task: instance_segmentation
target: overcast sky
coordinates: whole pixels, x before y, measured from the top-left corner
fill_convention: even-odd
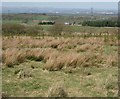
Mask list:
[[[97,9],[110,9],[108,10],[114,9],[118,9],[118,3],[116,2],[71,2],[73,3],[69,2],[58,2],[60,3],[56,2],[36,2],[38,3],[34,2],[30,3],[32,2],[19,2],[19,5],[18,2],[3,2],[3,7],[41,7],[45,8],[43,7],[50,8],[75,8],[88,9],[92,8]]]
[[[0,0],[3,2],[118,2],[120,0]]]

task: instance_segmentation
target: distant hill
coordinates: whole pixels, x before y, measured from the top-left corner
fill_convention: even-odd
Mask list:
[[[2,9],[2,13],[47,13],[62,14],[91,14],[91,8],[89,9],[73,8],[48,8],[34,7],[3,7]],[[95,10],[97,9],[93,10],[93,13],[96,14],[117,14],[117,10]]]

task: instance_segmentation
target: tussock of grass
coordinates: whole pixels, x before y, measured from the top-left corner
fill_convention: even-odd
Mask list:
[[[44,69],[51,70],[49,71],[54,70],[52,71],[57,70],[59,70],[63,68],[67,68],[71,67],[69,68],[84,67],[97,66],[97,67],[102,65],[99,64],[102,64],[103,60],[103,58],[99,55],[101,54],[89,54],[91,53],[84,55],[80,55],[76,53],[63,53],[65,54],[61,54],[58,56],[53,58],[52,56],[49,60],[48,59],[45,65]]]
[[[14,74],[17,74],[17,78],[19,79],[28,78],[34,76],[29,72],[31,71],[26,71],[23,69],[21,69]]]
[[[62,85],[58,83],[54,85],[49,89],[47,96],[48,97],[68,97],[68,95],[65,90],[63,86],[64,85]]]
[[[105,55],[105,59],[106,61],[105,62],[107,66],[107,67],[118,66],[118,55],[113,55],[115,56],[111,55]]]
[[[89,44],[93,45],[94,44],[98,45],[102,45],[106,42],[104,42],[104,38],[92,37],[84,39],[85,38],[76,38],[78,37],[72,38],[72,41],[70,37],[66,38],[58,38],[56,39],[52,37],[46,37],[39,39],[35,39],[31,37],[14,37],[12,38],[4,37],[3,42],[3,47],[4,49],[9,48],[18,48],[16,47],[22,48],[20,47],[27,48],[39,48],[37,47],[44,48],[49,47],[61,49],[61,48],[65,48],[66,46],[66,48],[70,47],[74,48],[78,45]],[[111,40],[111,39],[107,42],[109,42],[108,44],[112,46],[115,45],[117,45],[117,41],[115,40]]]
[[[74,68],[84,66],[82,67],[96,66],[98,67],[103,65],[104,66],[109,66],[107,65],[113,66],[117,65],[116,55],[114,58],[111,54],[111,56],[108,55],[108,56],[103,55],[104,49],[103,44],[104,46],[104,39],[102,38],[88,38],[84,39],[80,38],[81,39],[75,38],[76,39],[66,38],[58,38],[56,39],[51,37],[47,37],[43,39],[37,40],[39,39],[34,39],[34,42],[32,38],[31,38],[22,37],[24,38],[13,38],[18,41],[23,43],[22,45],[32,46],[34,45],[39,47],[41,48],[37,48],[27,49],[25,50],[16,48],[12,49],[8,48],[7,49],[3,51],[3,63],[5,63],[8,67],[12,67],[14,64],[18,64],[23,62],[27,59],[35,61],[43,61],[45,64],[44,69],[51,70],[59,70],[63,68],[71,67]],[[4,46],[8,47],[12,47],[7,44]],[[83,52],[85,52],[84,54],[80,54]],[[17,46],[14,47],[18,47],[18,44]],[[10,40],[12,40],[11,38]],[[4,42],[5,44],[5,41]],[[16,46],[16,43],[15,44]]]
[[[24,61],[26,55],[23,53],[21,52],[23,51],[19,51],[21,50],[14,48],[16,49],[12,48],[14,49],[8,49],[3,52],[3,63],[4,63],[9,67],[13,67],[13,65],[20,63]]]
[[[81,46],[77,48],[77,52],[84,52],[90,48],[92,46],[89,44],[83,44],[85,45],[81,45]]]

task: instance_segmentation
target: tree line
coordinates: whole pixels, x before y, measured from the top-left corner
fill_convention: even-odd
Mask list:
[[[39,22],[38,25],[54,25],[56,23],[54,22]]]
[[[84,21],[82,24],[82,26],[88,26],[101,27],[118,27],[118,22],[114,20],[97,20],[95,21]]]

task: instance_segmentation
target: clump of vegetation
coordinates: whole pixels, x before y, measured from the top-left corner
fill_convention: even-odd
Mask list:
[[[22,24],[10,23],[6,23],[2,25],[3,36],[4,35],[15,35],[24,34],[25,32],[25,26],[21,25]]]
[[[58,54],[56,57],[52,57],[52,55],[47,61],[44,67],[44,69],[46,69],[50,71],[57,71],[63,69],[63,68],[66,69],[70,67],[71,68],[81,67],[85,67],[96,66],[96,67],[101,66],[99,65],[103,63],[103,57],[99,55],[95,54],[93,54],[91,55],[90,53],[85,55],[80,55],[76,53],[71,53],[73,54],[69,53],[64,54],[66,53],[60,53],[62,54]]]
[[[57,84],[53,86],[49,89],[47,97],[54,97],[52,98],[56,97],[60,97],[63,98],[68,97],[68,95],[63,86],[58,83],[59,84]]]
[[[30,60],[39,61],[45,60],[44,59],[44,57],[39,50],[29,50],[31,51],[27,51],[26,54],[26,58]]]
[[[49,59],[48,59],[46,63],[44,68],[42,69],[46,69],[50,71],[57,71],[62,69],[64,65],[64,62],[59,61],[57,58],[51,58]]]
[[[105,62],[108,68],[109,67],[114,66],[118,66],[118,57],[115,57],[118,55],[112,56],[114,55],[105,55],[105,59],[106,61]]]
[[[75,30],[73,26],[64,26],[63,31],[63,35],[68,36],[72,36],[70,35],[74,34]]]
[[[38,25],[54,25],[56,23],[51,21],[49,22],[50,21],[46,22],[39,22]]]
[[[26,35],[33,36],[43,35],[44,31],[43,33],[43,28],[40,26],[35,25],[31,26],[26,26],[21,24],[15,23],[5,23],[2,25],[3,35],[8,36],[22,35]]]
[[[91,47],[90,44],[85,44],[83,45],[82,45],[76,49],[78,53],[79,52],[85,52],[86,51]]]
[[[29,78],[27,77],[32,77],[32,74],[30,72],[23,70],[25,69],[21,69],[17,71],[15,71],[15,74],[17,74],[17,78],[20,79]]]
[[[61,36],[61,34],[63,30],[64,25],[62,24],[56,24],[54,25],[49,29],[49,33],[53,36]]]
[[[12,48],[14,49],[10,50],[12,49],[7,49],[7,50],[3,52],[3,61],[2,59],[3,63],[4,63],[9,67],[13,67],[13,65],[23,62],[25,58],[25,55],[22,53],[20,53],[22,52],[17,49]]]
[[[43,33],[43,28],[40,26],[34,25],[32,26],[26,26],[25,30],[25,34],[31,36],[36,36],[43,35],[44,31]]]
[[[78,66],[99,66],[101,63],[101,66],[103,62],[108,65],[113,66],[117,65],[117,61],[114,60],[116,60],[115,57],[112,57],[103,55],[107,50],[104,50],[103,43],[104,45],[104,39],[102,38],[94,38],[78,39],[76,38],[72,40],[69,38],[63,38],[55,39],[46,37],[46,38],[38,40],[39,39],[35,39],[23,37],[27,39],[23,39],[21,38],[7,39],[7,38],[3,40],[4,46],[2,47],[6,48],[8,48],[3,51],[3,63],[5,63],[8,67],[12,67],[12,65],[21,63],[25,61],[26,59],[34,61],[43,61],[45,64],[45,68],[48,70],[60,70],[64,67],[72,67],[74,68]],[[22,46],[27,46],[33,49],[29,49],[23,50],[24,49],[19,49],[17,48]],[[10,50],[9,47],[15,47],[13,51]],[[8,41],[12,43],[10,44],[5,42]],[[34,45],[36,49],[33,48]],[[16,41],[13,44],[12,42]],[[109,43],[107,46],[110,46]],[[115,43],[117,42],[113,42],[113,44]],[[86,54],[84,53],[82,52],[86,52]],[[106,48],[108,49],[110,47]],[[11,59],[8,58],[11,57]],[[95,54],[90,54],[93,53]],[[66,52],[67,50],[67,54]],[[99,51],[99,55],[98,53]],[[84,44],[85,43],[87,44]],[[22,45],[19,45],[20,44]],[[39,47],[41,48],[38,48]]]
[[[98,20],[96,21],[85,21],[81,24],[84,26],[89,26],[102,27],[118,27],[118,22],[114,20]]]

